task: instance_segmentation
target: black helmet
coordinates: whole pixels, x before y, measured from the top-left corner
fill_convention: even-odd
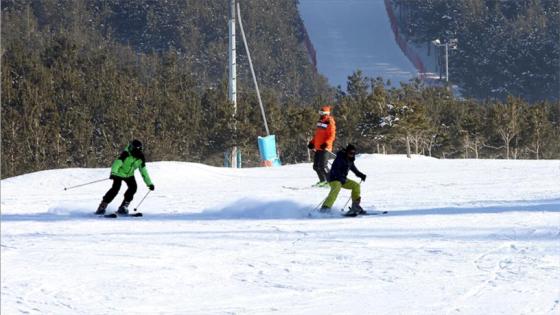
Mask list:
[[[356,153],[356,147],[352,144],[348,144],[345,150],[347,156],[350,160],[354,161]]]
[[[142,156],[143,145],[142,144],[140,141],[135,139],[130,143],[129,148],[131,155],[138,158]]]
[[[130,143],[131,149],[132,150],[136,150],[141,151],[143,150],[143,146],[141,142],[139,140],[135,139]]]

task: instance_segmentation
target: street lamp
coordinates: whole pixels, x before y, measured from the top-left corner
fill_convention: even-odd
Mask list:
[[[445,76],[446,80],[446,84],[447,83],[449,82],[448,77],[449,77],[448,68],[448,50],[451,49],[456,50],[457,48],[457,44],[458,40],[456,39],[449,39],[451,40],[444,42],[446,43],[441,43],[439,39],[436,39],[431,42],[435,46],[440,47],[444,46],[445,48],[445,68],[446,74]]]

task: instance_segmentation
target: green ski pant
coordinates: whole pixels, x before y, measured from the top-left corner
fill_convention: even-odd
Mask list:
[[[329,182],[331,189],[328,196],[323,204],[323,207],[332,208],[333,205],[342,187],[343,188],[352,190],[351,195],[353,202],[360,198],[360,184],[352,180],[348,179],[343,185],[340,181],[333,181]]]

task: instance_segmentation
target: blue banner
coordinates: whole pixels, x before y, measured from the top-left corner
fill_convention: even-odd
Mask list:
[[[278,156],[276,148],[276,144],[275,135],[270,135],[265,137],[258,137],[258,143],[259,151],[263,166],[282,166]]]

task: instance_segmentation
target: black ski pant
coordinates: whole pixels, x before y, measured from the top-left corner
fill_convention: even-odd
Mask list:
[[[115,198],[119,191],[123,180],[126,183],[128,187],[124,195],[124,202],[128,202],[132,201],[133,197],[137,190],[137,184],[134,176],[123,178],[117,177],[113,177],[113,183],[111,189],[105,194],[103,198],[103,202],[109,203]]]
[[[329,152],[325,150],[317,150],[314,154],[313,168],[316,172],[318,176],[320,181],[323,182],[328,180],[328,174],[329,170],[328,165]]]

